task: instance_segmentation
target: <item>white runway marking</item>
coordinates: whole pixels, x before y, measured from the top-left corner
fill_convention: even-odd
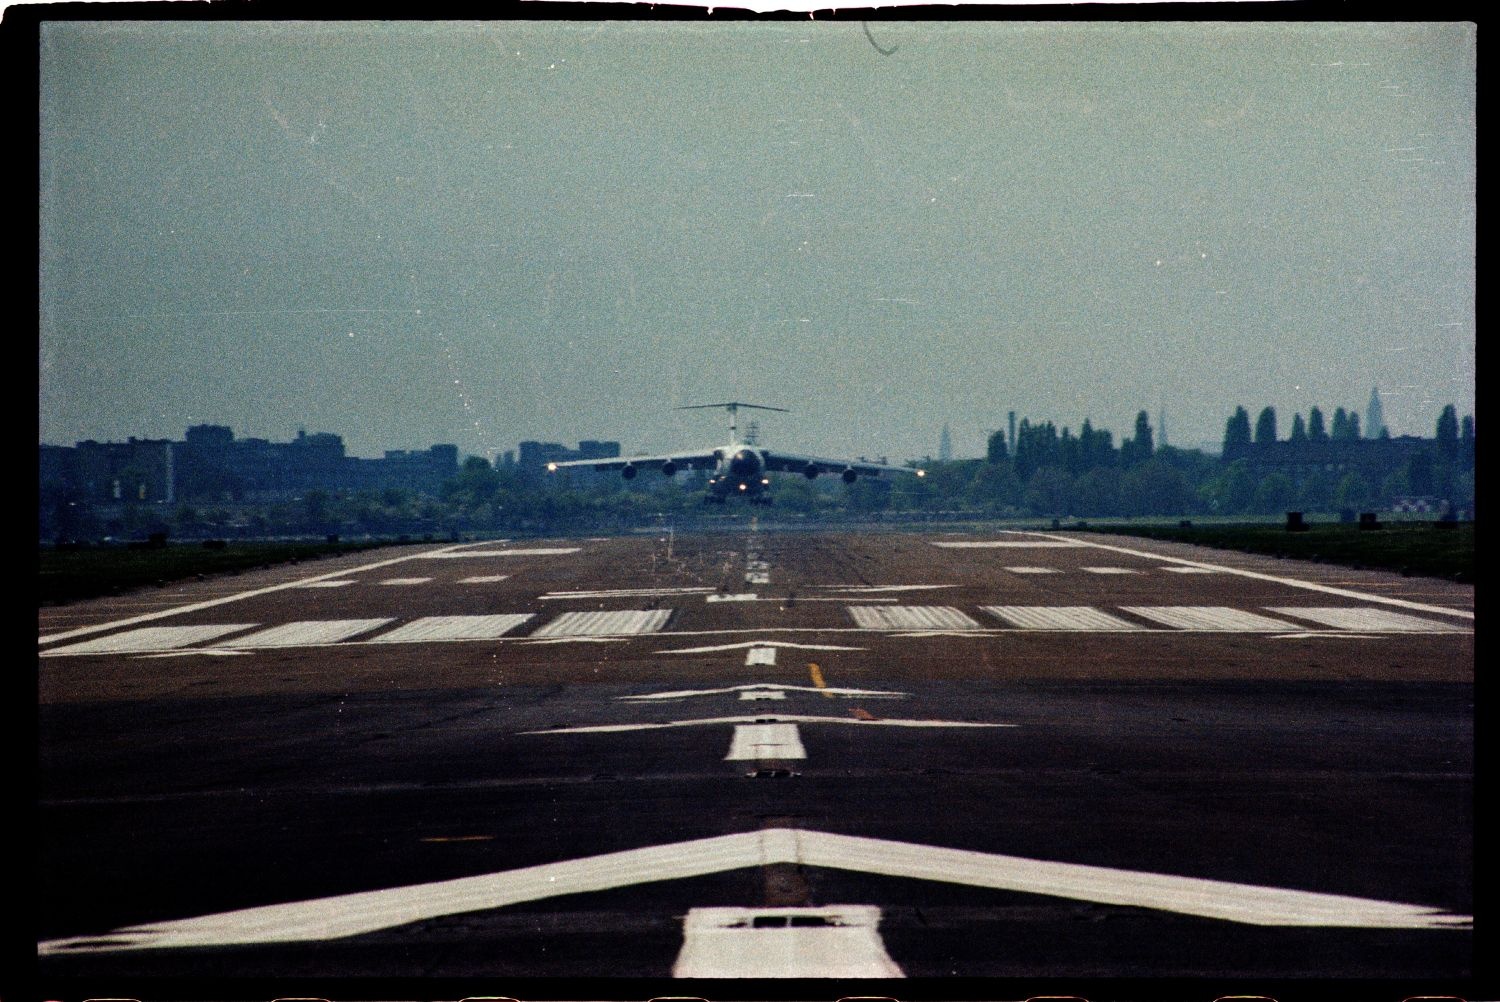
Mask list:
[[[507,579],[510,575],[485,575],[483,576],[476,576],[460,579],[458,583],[465,584],[478,584],[497,583]]]
[[[740,649],[760,647],[770,647],[815,650],[859,651],[866,648],[835,645],[807,644],[779,641],[747,641],[730,644],[658,651],[658,653],[688,654],[709,653]],[[739,632],[737,631],[709,631],[713,632]]]
[[[740,692],[739,697],[740,701],[773,700],[785,700],[785,693],[777,690],[748,690]]]
[[[981,624],[956,608],[929,606],[893,606],[889,607],[847,606],[848,610],[858,626],[863,629],[898,630],[926,629],[953,630],[982,629]]]
[[[257,623],[208,625],[144,627],[105,637],[40,652],[40,656],[134,653],[168,651],[254,627]]]
[[[115,628],[201,610],[249,598],[306,585],[347,575],[370,571],[405,561],[443,555],[458,548],[450,547],[445,549],[401,556],[349,569],[330,572],[322,575],[282,583],[201,602],[156,611],[120,620],[94,624],[60,633],[40,636],[37,643],[45,644],[101,632]]]
[[[493,615],[422,617],[387,633],[371,638],[368,643],[400,643],[492,639],[497,638],[533,618],[532,614],[499,614]]]
[[[638,635],[657,632],[664,627],[673,612],[669,609],[652,610],[584,611],[563,613],[533,633],[532,638],[557,637]]]
[[[445,916],[487,910],[565,895],[587,893],[781,863],[828,868],[1164,911],[1265,926],[1445,929],[1472,929],[1472,918],[1428,906],[1198,878],[1067,863],[796,829],[766,829],[658,845],[486,874],[130,926],[99,935],[78,936],[38,942],[38,956],[49,956],[153,949],[319,941],[354,936]]]
[[[1317,608],[1295,607],[1277,607],[1269,610],[1280,614],[1307,619],[1340,629],[1379,632],[1469,632],[1466,628],[1456,625],[1379,609],[1338,607]]]
[[[416,585],[429,582],[434,579],[430,577],[400,577],[382,580],[378,584],[389,586],[397,586]]]
[[[664,587],[660,588],[642,588],[549,592],[539,596],[541,600],[591,598],[638,597],[662,597],[680,595],[707,594],[715,589],[708,587]]]
[[[768,572],[750,572],[745,575],[745,582],[753,584],[769,584],[771,579]]]
[[[1138,569],[1110,566],[1088,566],[1081,568],[1083,571],[1101,575],[1129,575],[1142,573]]]
[[[310,581],[295,584],[291,587],[308,589],[321,588],[334,588],[352,585],[356,581],[345,579],[340,580]]]
[[[737,593],[733,594],[710,594],[706,596],[706,601],[711,603],[718,602],[734,602],[757,601],[758,597],[756,593]]]
[[[1143,627],[1090,607],[982,606],[982,610],[1017,628],[1033,630],[1099,631],[1141,630]]]
[[[742,724],[736,726],[730,748],[724,760],[733,761],[772,759],[806,759],[806,754],[795,724],[783,723],[767,724]]]
[[[457,552],[442,552],[426,554],[426,558],[458,558],[539,555],[565,555],[579,552],[581,547],[537,547],[535,548],[517,548],[494,550],[477,550]]]
[[[393,622],[393,617],[380,618],[295,622],[271,627],[215,646],[228,649],[269,648],[333,644]]]
[[[1011,728],[1019,725],[1004,723],[899,719],[870,719],[777,713],[773,718],[749,716],[733,716],[647,723],[588,725],[519,732],[523,734],[619,733],[683,727],[775,723],[828,724],[868,727],[881,726],[911,728]]]
[[[1368,602],[1395,606],[1412,610],[1454,616],[1472,620],[1474,612],[1362,592],[1286,577],[1169,556],[1089,541],[1064,540],[1073,545],[1086,546],[1157,561],[1166,561],[1185,567],[1193,567],[1212,572],[1225,573]]]
[[[758,665],[773,666],[776,661],[776,648],[772,647],[763,646],[751,648],[747,653],[745,665]]]
[[[617,698],[623,701],[637,701],[678,699],[697,696],[719,695],[747,691],[793,691],[814,694],[828,694],[880,698],[897,698],[909,696],[907,692],[809,686],[771,683],[753,683],[728,687],[696,690],[683,690],[659,693],[630,695]]]
[[[818,589],[850,593],[869,594],[950,588],[957,586],[952,584],[917,584],[915,585],[820,585],[812,586]]]
[[[1064,540],[1042,539],[1036,540],[974,541],[941,541],[930,543],[934,546],[945,548],[1064,548],[1081,546],[1085,544]]]
[[[1032,566],[1010,566],[1003,569],[1012,573],[1023,574],[1053,574],[1060,572],[1055,568]]]
[[[1207,607],[1187,606],[1153,607],[1123,606],[1123,610],[1174,628],[1189,631],[1252,632],[1284,632],[1298,629],[1295,624],[1228,607]]]
[[[755,977],[828,978],[904,977],[903,971],[889,956],[877,931],[881,910],[874,906],[836,906],[750,909],[729,907],[691,908],[684,920],[684,943],[671,972],[676,978],[740,978]]]
[[[1209,567],[1187,566],[1171,566],[1156,568],[1163,571],[1182,574],[1201,574],[1218,573],[1220,569]]]

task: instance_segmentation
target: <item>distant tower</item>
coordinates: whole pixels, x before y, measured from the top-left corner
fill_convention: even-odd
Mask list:
[[[939,447],[939,460],[943,462],[951,461],[952,457],[951,438],[949,426],[945,423],[941,431]]]
[[[1372,393],[1366,410],[1366,437],[1373,439],[1379,438],[1384,427],[1382,408],[1377,388],[1372,388]]]
[[[1158,447],[1166,447],[1168,444],[1166,419],[1164,406],[1159,409],[1158,424],[1158,433],[1159,443]]]
[[[1008,415],[1008,429],[1009,433],[1007,441],[1009,447],[1013,454],[1016,447],[1016,416],[1015,411],[1011,410]]]

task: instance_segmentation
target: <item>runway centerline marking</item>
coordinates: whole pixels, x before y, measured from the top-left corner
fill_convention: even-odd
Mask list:
[[[795,724],[782,722],[768,723],[739,724],[735,727],[730,747],[724,761],[744,761],[806,759],[806,753]]]
[[[757,646],[751,648],[747,651],[745,663],[746,666],[775,666],[777,649],[770,646]]]
[[[349,937],[450,915],[488,910],[538,900],[784,863],[1150,909],[1262,926],[1459,930],[1472,929],[1472,916],[1450,913],[1434,907],[1299,890],[1045,860],[798,829],[771,828],[616,852],[473,876],[326,897],[129,926],[101,935],[76,936],[38,942],[38,956],[159,949],[318,941]]]
[[[700,907],[690,909],[684,920],[684,942],[671,971],[675,978],[812,977],[904,977],[904,971],[890,958],[877,931],[881,910],[875,906],[835,905],[831,906],[776,908]]]

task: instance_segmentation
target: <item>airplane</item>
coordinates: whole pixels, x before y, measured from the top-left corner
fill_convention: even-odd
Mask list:
[[[787,409],[739,402],[688,405],[679,410],[714,408],[726,408],[730,417],[730,437],[727,445],[655,456],[638,456],[547,463],[548,471],[587,467],[596,470],[618,470],[625,480],[633,479],[641,469],[656,469],[669,478],[682,469],[715,471],[707,483],[708,488],[705,503],[725,503],[729,497],[746,498],[751,504],[771,505],[769,472],[797,472],[811,480],[824,473],[839,474],[846,484],[854,484],[860,476],[875,477],[886,471],[925,476],[925,470],[865,460],[842,460],[800,455],[765,449],[753,443],[740,441],[737,430],[737,412],[742,408],[787,412]]]

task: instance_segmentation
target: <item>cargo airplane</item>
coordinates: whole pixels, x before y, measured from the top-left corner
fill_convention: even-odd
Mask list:
[[[633,479],[641,469],[656,469],[669,478],[680,470],[712,470],[705,502],[724,503],[729,497],[741,497],[753,504],[770,505],[769,472],[794,472],[813,480],[822,473],[839,474],[845,483],[852,484],[861,476],[878,478],[883,471],[925,476],[925,470],[865,460],[843,460],[799,455],[762,448],[755,444],[738,440],[737,411],[742,408],[786,412],[787,409],[737,402],[685,406],[677,409],[724,408],[730,414],[730,434],[728,445],[652,456],[638,456],[547,463],[547,469],[552,472],[568,468],[590,468],[603,471],[618,470],[624,479]]]

